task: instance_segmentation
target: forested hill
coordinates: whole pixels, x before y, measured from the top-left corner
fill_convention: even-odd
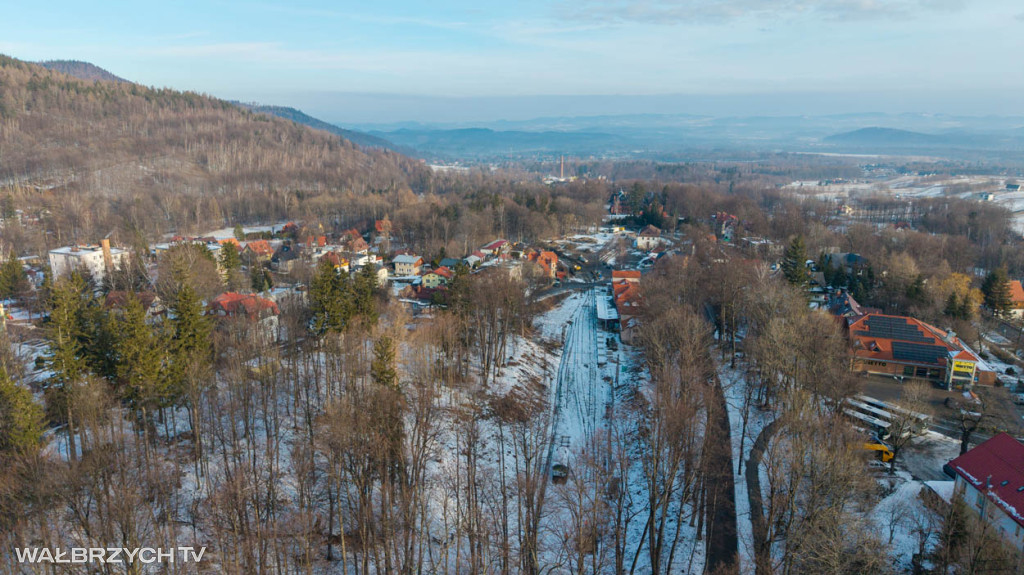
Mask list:
[[[53,60],[49,61],[38,62],[40,65],[48,69],[65,74],[83,80],[91,81],[98,80],[127,83],[128,81],[102,68],[90,63],[76,60]]]
[[[234,221],[254,221],[297,216],[298,200],[312,201],[344,192],[358,196],[371,192],[409,190],[411,182],[424,180],[427,168],[417,161],[387,150],[362,150],[345,139],[279,118],[242,109],[228,102],[191,92],[149,88],[131,83],[85,81],[33,64],[0,55],[0,188],[0,193],[14,195],[19,205],[57,201],[69,195],[58,191],[74,191],[78,202],[103,197],[94,207],[105,214],[90,214],[86,204],[79,211],[81,221],[99,226],[111,205],[110,199],[135,203],[133,227],[156,232]],[[74,229],[76,236],[99,231]]]
[[[300,110],[291,107],[251,104],[236,102],[239,106],[254,112],[277,116],[303,125],[333,133],[363,147],[389,149],[409,153],[409,150],[400,150],[391,142],[383,138],[357,131],[345,129],[308,115]]]

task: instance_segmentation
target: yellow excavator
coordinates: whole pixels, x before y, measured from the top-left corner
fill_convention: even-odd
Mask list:
[[[876,440],[869,440],[862,445],[864,449],[876,452],[879,460],[885,463],[890,462],[894,457],[894,453],[888,445]]]

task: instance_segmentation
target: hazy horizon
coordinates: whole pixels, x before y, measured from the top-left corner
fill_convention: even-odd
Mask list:
[[[25,60],[71,59],[92,62],[118,75],[143,84],[208,93],[223,98],[295,106],[330,121],[345,123],[487,121],[544,116],[639,113],[684,113],[722,115],[780,115],[871,112],[912,112],[977,115],[1024,114],[1024,102],[1014,96],[1024,89],[1024,77],[1015,59],[1024,49],[1024,7],[1010,0],[707,0],[653,0],[642,2],[611,0],[533,0],[485,8],[466,0],[446,0],[427,5],[406,1],[377,5],[318,1],[284,4],[232,2],[135,5],[123,1],[90,5],[59,0],[55,3],[7,5],[0,51]]]

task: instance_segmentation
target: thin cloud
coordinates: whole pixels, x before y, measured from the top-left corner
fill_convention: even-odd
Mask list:
[[[559,10],[564,16],[571,12],[575,17],[608,22],[675,25],[686,24],[724,23],[744,18],[756,17],[783,18],[805,16],[828,20],[857,20],[902,17],[910,17],[923,12],[963,10],[964,0],[645,0],[641,1],[615,0],[574,0],[560,5]]]
[[[1024,12],[1017,14],[1015,17],[1016,20],[1020,21],[1024,21]]]

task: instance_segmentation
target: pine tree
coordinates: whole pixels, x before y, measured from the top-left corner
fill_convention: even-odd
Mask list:
[[[243,243],[246,239],[245,235],[244,230],[241,224],[236,224],[234,227],[233,234],[236,240]]]
[[[347,274],[338,272],[329,261],[322,260],[311,282],[309,291],[310,307],[313,314],[313,328],[316,333],[333,332],[340,332],[347,328],[349,322],[356,312],[355,305],[354,289],[352,283]]]
[[[145,409],[151,417],[153,409],[161,406],[166,395],[165,385],[166,381],[162,372],[164,363],[164,347],[153,327],[146,322],[146,310],[138,299],[133,295],[129,299],[116,323],[117,329],[117,339],[115,345],[116,369],[116,379],[119,395],[138,411]]]
[[[782,264],[782,269],[784,276],[790,283],[800,286],[806,286],[810,281],[810,275],[806,267],[807,255],[803,237],[800,235],[795,236],[786,250]]]
[[[253,291],[259,293],[268,289],[266,275],[261,265],[257,263],[250,266],[250,283]]]
[[[981,287],[984,297],[985,303],[995,316],[1004,317],[1012,308],[1012,302],[1010,290],[1010,284],[1006,269],[1001,267],[990,272],[986,276]]]
[[[75,273],[66,278],[62,278],[53,284],[51,292],[51,308],[49,316],[48,334],[51,352],[49,367],[52,373],[51,382],[60,385],[76,382],[84,375],[86,368],[82,343],[83,339],[82,321],[85,305],[83,295],[89,291],[83,279]]]
[[[28,290],[28,279],[21,262],[11,253],[0,267],[0,299],[11,299],[19,296]]]
[[[395,364],[395,347],[394,342],[388,335],[383,335],[376,340],[374,344],[374,357],[371,363],[371,377],[374,383],[378,385],[390,388],[397,388],[398,384],[398,376]]]
[[[353,284],[353,290],[355,298],[355,313],[360,316],[369,324],[376,324],[378,317],[376,302],[376,295],[378,290],[376,268],[371,264],[365,264],[357,275]]]
[[[8,376],[6,370],[0,368],[0,455],[5,453],[30,454],[38,450],[41,444],[44,430],[44,414],[42,408],[33,401],[32,394],[27,388],[16,385]]]
[[[951,292],[946,302],[943,312],[944,315],[948,317],[956,318],[960,317],[960,311],[961,309],[956,292]]]
[[[50,384],[45,393],[47,416],[54,422],[67,424],[66,433],[68,452],[72,460],[77,459],[76,436],[76,423],[73,417],[76,392],[77,387],[86,376],[87,366],[83,350],[82,315],[86,305],[85,298],[93,292],[80,274],[74,273],[53,283],[50,295],[51,308],[49,314],[48,336],[51,353],[47,363],[51,372]]]
[[[210,318],[204,315],[204,307],[192,287],[186,284],[181,287],[171,308],[170,339],[167,352],[170,358],[167,380],[166,401],[173,404],[184,391],[186,376],[190,369],[202,368],[212,362],[212,346],[211,335],[213,328]]]
[[[242,263],[237,246],[231,242],[225,242],[221,249],[220,266],[223,271],[227,274],[241,269]]]

